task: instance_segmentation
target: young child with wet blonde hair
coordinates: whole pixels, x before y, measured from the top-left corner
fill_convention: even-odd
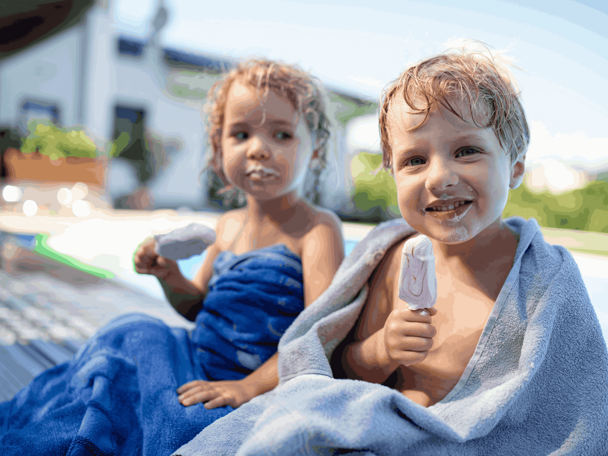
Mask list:
[[[216,227],[215,242],[208,247],[204,261],[193,280],[185,279],[176,262],[158,254],[155,240],[144,242],[133,258],[137,272],[157,276],[171,305],[185,317],[196,322],[194,331],[168,327],[157,319],[141,314],[126,314],[110,322],[90,339],[73,359],[41,374],[9,402],[0,404],[0,444],[7,454],[71,453],[119,454],[170,454],[207,425],[277,385],[277,346],[281,336],[303,309],[311,304],[329,285],[344,256],[340,222],[336,215],[302,198],[300,190],[313,161],[324,164],[324,149],[329,133],[321,86],[312,76],[291,65],[266,60],[248,60],[229,72],[211,91],[210,139],[213,153],[211,165],[227,184],[245,193],[248,206],[223,214]],[[44,438],[32,439],[36,432]]]
[[[327,288],[343,257],[343,243],[339,219],[335,215],[300,197],[301,188],[312,167],[318,171],[325,165],[325,147],[329,134],[329,122],[325,113],[324,92],[319,82],[299,68],[274,61],[252,59],[239,64],[212,87],[208,100],[208,131],[211,147],[210,167],[222,180],[228,189],[235,189],[245,194],[247,207],[225,213],[216,226],[217,241],[208,248],[205,261],[191,283],[182,276],[176,263],[157,255],[152,242],[143,245],[135,258],[136,271],[157,275],[169,300],[179,313],[199,323],[192,337],[206,355],[200,361],[210,371],[216,357],[238,356],[260,360],[248,365],[240,360],[221,360],[223,364],[235,364],[234,368],[206,376],[217,382],[195,381],[179,387],[180,402],[187,406],[203,401],[208,409],[225,405],[237,407],[253,397],[273,388],[278,380],[276,372],[276,355],[267,361],[269,355],[275,352],[279,336],[287,327],[283,321],[280,328],[258,339],[271,338],[274,344],[263,343],[264,351],[250,343],[249,354],[237,349],[240,338],[231,333],[232,341],[222,349],[214,345],[218,338],[227,338],[231,328],[227,328],[224,335],[221,322],[241,320],[242,329],[262,334],[269,328],[258,328],[254,319],[247,328],[246,306],[228,310],[235,315],[224,314],[221,308],[210,310],[212,301],[207,294],[217,289],[222,280],[223,269],[219,267],[229,257],[239,258],[261,252],[262,259],[271,249],[301,263],[303,294],[302,306],[307,306]],[[273,293],[272,281],[281,279],[275,277],[262,293]],[[283,310],[293,319],[299,312]],[[239,336],[244,340],[252,339],[249,333]],[[244,378],[241,372],[256,370]],[[249,304],[259,308],[259,302]],[[231,299],[244,299],[230,295]]]
[[[370,297],[353,334],[354,342],[346,348],[342,363],[347,375],[378,383],[387,383],[421,405],[429,406],[452,394],[474,352],[480,337],[514,261],[519,237],[518,232],[502,220],[501,215],[506,204],[509,190],[520,185],[525,171],[524,159],[529,142],[529,129],[514,81],[506,69],[497,63],[487,51],[465,48],[427,59],[409,68],[384,91],[379,119],[384,165],[392,170],[397,184],[399,206],[404,219],[414,230],[429,237],[434,251],[438,291],[436,304],[428,316],[412,310],[398,297],[397,282],[393,279],[399,276],[404,238],[386,255],[371,283]]]

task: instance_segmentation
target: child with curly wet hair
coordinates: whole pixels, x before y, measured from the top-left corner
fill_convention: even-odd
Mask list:
[[[41,374],[12,400],[0,405],[0,444],[7,454],[75,454],[80,451],[98,454],[170,454],[212,422],[277,385],[277,345],[283,333],[304,308],[312,303],[329,285],[344,256],[340,222],[336,215],[300,197],[300,189],[313,161],[323,164],[329,129],[320,85],[312,76],[293,66],[266,60],[249,60],[238,65],[218,82],[210,93],[211,166],[227,185],[246,194],[247,206],[224,214],[216,226],[216,240],[207,250],[206,258],[192,281],[183,277],[176,262],[156,254],[153,241],[143,243],[134,257],[137,272],[157,276],[172,306],[185,317],[196,322],[196,329],[189,333],[142,314],[126,314],[110,322],[89,340],[73,359]]]

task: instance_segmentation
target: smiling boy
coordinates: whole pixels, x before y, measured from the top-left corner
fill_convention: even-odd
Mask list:
[[[518,235],[501,219],[509,191],[521,183],[525,169],[525,154],[529,141],[529,130],[519,96],[507,73],[500,69],[491,59],[480,54],[464,52],[460,54],[444,54],[427,60],[409,69],[385,91],[380,121],[385,166],[392,169],[396,181],[400,213],[412,228],[431,239],[435,256],[438,291],[436,304],[429,317],[410,310],[398,296],[398,280],[404,239],[389,251],[370,280],[370,293],[360,318],[347,340],[334,355],[347,377],[385,384],[402,392],[405,396],[427,408],[446,397],[458,382],[474,353],[483,330],[513,264],[518,244]]]

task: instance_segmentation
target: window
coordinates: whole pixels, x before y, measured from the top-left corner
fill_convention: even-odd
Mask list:
[[[145,118],[146,114],[144,110],[125,106],[116,106],[113,138],[115,142],[115,148],[112,153],[116,157],[120,157],[132,163],[137,171],[138,178],[141,183],[147,182],[154,175],[152,159],[147,141],[144,134],[145,130]]]
[[[46,121],[58,126],[60,125],[60,113],[58,108],[56,105],[48,103],[33,101],[25,101],[21,106],[19,117],[17,123],[17,129],[22,136],[27,136],[28,126],[32,121],[44,122]]]

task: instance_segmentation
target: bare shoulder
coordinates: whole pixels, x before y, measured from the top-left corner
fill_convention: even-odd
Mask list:
[[[340,222],[336,215],[329,211],[312,205],[306,205],[302,210],[308,214],[309,223],[299,239],[303,269],[305,278],[304,283],[305,306],[311,305],[329,286],[344,257],[344,244]]]
[[[311,234],[320,231],[331,232],[342,238],[342,225],[340,220],[336,214],[332,211],[318,206],[307,203],[304,203],[300,209],[300,213],[302,214],[302,220],[308,220],[307,234]]]
[[[232,243],[240,231],[246,219],[246,213],[245,209],[237,209],[226,212],[222,215],[219,220],[216,227],[216,244],[219,250],[226,250]]]
[[[401,253],[403,246],[407,238],[399,242],[389,249],[384,257],[380,262],[369,280],[370,291],[359,321],[358,320],[355,336],[356,340],[362,340],[366,339],[383,327],[388,316],[393,309],[393,305],[399,278],[401,263]]]
[[[339,266],[344,257],[344,239],[343,239],[341,222],[335,213],[326,209],[311,205],[307,205],[303,210],[309,213],[307,218],[309,222],[300,239],[302,252],[310,256],[317,256],[323,254],[336,257]]]
[[[342,226],[341,220],[339,218],[333,211],[323,208],[314,205],[314,209],[317,211],[318,217],[318,223],[325,225],[341,232]]]

